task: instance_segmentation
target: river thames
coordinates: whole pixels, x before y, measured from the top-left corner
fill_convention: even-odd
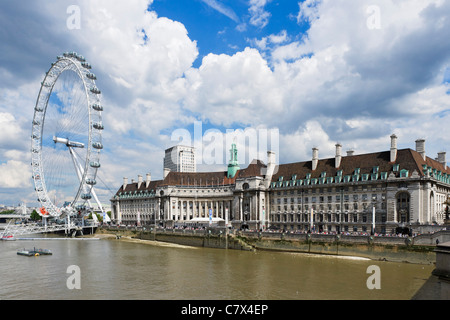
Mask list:
[[[377,261],[359,258],[261,251],[257,252],[234,250],[189,247],[146,241],[91,239],[39,240],[0,241],[1,262],[0,269],[0,300],[189,300],[398,300],[410,300],[429,277],[435,266]],[[53,254],[48,256],[28,257],[17,255],[17,250],[32,247],[50,249]],[[368,284],[370,266],[378,266],[380,289],[369,289]],[[73,279],[77,280],[79,288],[70,288]]]

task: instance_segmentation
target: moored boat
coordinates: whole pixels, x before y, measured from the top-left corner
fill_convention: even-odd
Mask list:
[[[1,240],[11,241],[16,240],[14,236],[12,235],[5,235],[1,237]]]
[[[38,249],[34,248],[32,249],[22,249],[17,251],[18,256],[19,255],[30,256],[49,255],[52,255],[52,252],[48,249]]]

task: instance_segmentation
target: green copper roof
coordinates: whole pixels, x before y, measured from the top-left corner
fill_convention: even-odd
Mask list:
[[[240,169],[237,158],[237,148],[235,143],[233,143],[231,148],[230,151],[230,161],[228,165],[228,169],[227,176],[229,178],[233,178],[236,174],[239,169]]]

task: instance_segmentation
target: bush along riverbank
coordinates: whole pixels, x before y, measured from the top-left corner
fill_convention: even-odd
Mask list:
[[[375,260],[426,264],[434,264],[436,260],[435,245],[430,244],[437,239],[442,242],[450,240],[450,231],[442,231],[429,235],[417,237],[387,237],[364,235],[347,235],[282,233],[276,232],[259,232],[231,230],[227,232],[225,228],[189,229],[165,229],[161,228],[155,229],[147,227],[102,227],[97,229],[97,233],[115,234],[117,239],[123,236],[129,236],[133,238],[166,242],[189,246],[243,250],[269,250],[274,251],[364,257]]]

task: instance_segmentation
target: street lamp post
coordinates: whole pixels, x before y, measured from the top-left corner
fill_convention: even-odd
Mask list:
[[[372,200],[373,207],[372,214],[372,222],[371,235],[374,235],[375,233],[375,219],[376,203],[376,197],[373,197]]]
[[[342,227],[343,211],[343,197],[344,187],[341,186],[340,191],[341,191],[340,202],[340,214],[339,225],[339,235],[342,231]]]
[[[152,212],[153,210],[154,222],[154,241],[156,241],[156,213],[153,207]]]

